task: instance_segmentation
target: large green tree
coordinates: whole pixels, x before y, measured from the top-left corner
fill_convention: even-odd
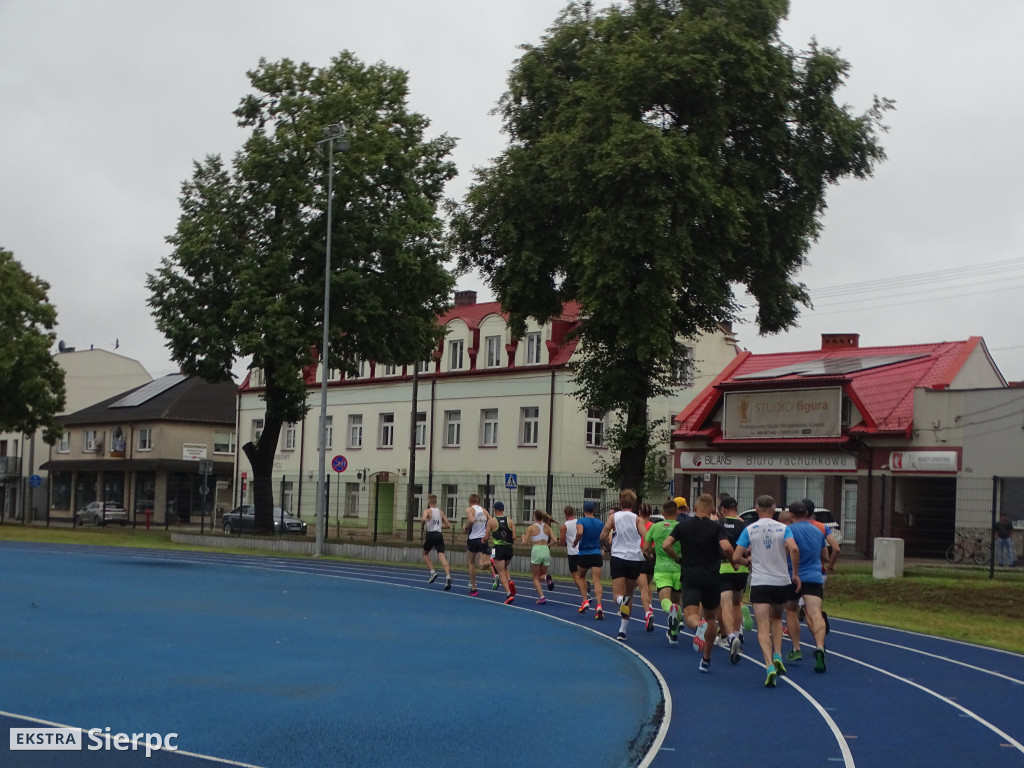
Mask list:
[[[556,315],[566,299],[580,302],[583,320],[578,331],[581,357],[574,375],[585,406],[624,414],[620,483],[640,488],[647,449],[647,400],[672,390],[684,339],[735,318],[740,308],[736,291],[744,286],[756,300],[759,331],[772,334],[792,325],[809,296],[795,276],[819,230],[828,186],[847,176],[866,177],[885,155],[877,139],[889,101],[877,98],[863,115],[835,101],[849,67],[835,52],[810,43],[807,51],[796,52],[779,39],[779,25],[789,9],[786,0],[632,0],[599,12],[588,2],[569,4],[537,46],[527,46],[512,70],[498,109],[510,141],[506,150],[478,175],[452,222],[463,264],[481,269],[517,328],[527,316],[542,319]]]
[[[0,248],[0,326],[4,331],[0,339],[0,432],[16,432],[31,434],[42,427],[44,439],[52,446],[62,430],[55,417],[65,408],[65,375],[52,354],[57,314],[47,296],[50,285],[26,271],[10,251]]]
[[[48,283],[28,273],[10,251],[0,248],[0,326],[5,330],[0,337],[0,432],[8,431],[31,434],[42,427],[44,439],[52,445],[63,431],[55,419],[65,406],[65,379],[63,369],[53,357],[52,348],[55,340],[56,310],[48,301]]]
[[[324,127],[342,122],[349,145],[348,151],[334,150],[331,274],[331,368],[352,370],[358,358],[398,364],[426,359],[440,337],[437,317],[447,304],[454,277],[446,270],[442,224],[436,212],[446,183],[456,172],[448,158],[455,141],[446,136],[427,140],[428,119],[407,109],[407,74],[384,64],[365,65],[345,51],[324,67],[264,60],[248,74],[252,88],[233,113],[250,135],[228,168],[217,155],[195,164],[193,178],[183,184],[180,221],[168,241],[174,248],[148,280],[151,307],[173,357],[186,371],[212,381],[229,380],[235,360],[251,356],[251,367],[263,371],[266,409],[263,432],[257,443],[241,446],[252,466],[257,531],[272,531],[272,492],[270,477],[282,423],[300,421],[307,411],[307,391],[299,370],[316,362],[322,345],[328,162],[322,143]]]

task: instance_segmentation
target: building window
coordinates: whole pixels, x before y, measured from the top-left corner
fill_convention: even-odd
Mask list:
[[[384,376],[393,376],[397,375],[397,366],[393,364],[386,364],[384,367]]]
[[[586,445],[593,448],[604,447],[604,436],[606,425],[606,416],[605,412],[593,409],[589,409],[587,413],[586,434]]]
[[[459,511],[458,498],[458,485],[444,485],[444,495],[445,513],[447,518],[454,523],[457,517]]]
[[[346,483],[345,489],[345,507],[344,516],[352,518],[358,517],[359,509],[359,497],[360,485],[357,481],[356,483]]]
[[[427,416],[426,412],[417,412],[415,432],[415,447],[422,448],[426,447],[427,441]]]
[[[152,430],[149,428],[139,428],[137,434],[137,450],[142,451],[150,451],[153,447]]]
[[[98,442],[96,430],[84,430],[83,435],[83,452],[98,452],[97,444]]]
[[[379,434],[379,447],[384,448],[390,448],[394,447],[394,413],[385,413],[380,415]]]
[[[719,494],[725,493],[737,499],[739,511],[744,511],[754,507],[754,475],[717,475],[717,490]]]
[[[264,419],[253,419],[251,425],[251,440],[254,444],[258,444],[264,428]]]
[[[526,335],[526,364],[537,364],[541,363],[541,332],[533,332]]]
[[[780,506],[787,505],[792,502],[808,498],[815,502],[816,506],[824,506],[824,478],[820,476],[784,476],[783,480],[784,498]]]
[[[533,513],[537,506],[536,486],[530,486],[525,485],[520,486],[521,500],[521,523],[532,523]]]
[[[501,356],[502,340],[501,336],[488,336],[486,339],[486,363],[487,367],[499,367],[501,364]]]
[[[333,415],[328,415],[325,417],[324,430],[325,448],[329,449],[333,447]]]
[[[287,450],[291,451],[295,449],[296,445],[296,426],[293,422],[286,425],[284,430],[283,441],[283,450]]]
[[[234,454],[236,451],[236,446],[235,433],[231,432],[214,432],[213,450],[215,454]]]
[[[498,409],[486,409],[481,411],[481,426],[480,445],[492,447],[497,446],[498,442]]]
[[[530,446],[538,445],[539,441],[539,408],[533,407],[521,408],[521,412],[520,420],[521,424],[520,433],[520,444]]]
[[[418,373],[429,373],[430,371],[432,362],[430,360],[422,361],[417,364],[417,369]]]
[[[285,511],[293,511],[295,508],[295,500],[294,483],[290,481],[283,481],[281,484],[281,497],[282,501],[281,506]]]
[[[604,501],[604,489],[600,488],[583,488],[583,500],[594,502],[598,516],[603,511]]]
[[[458,447],[461,442],[461,410],[452,410],[444,412],[445,435],[445,439],[444,443],[445,447]]]
[[[71,435],[70,430],[65,430],[59,439],[55,450],[59,453],[70,453],[71,443]]]
[[[363,421],[361,413],[348,416],[348,448],[353,449],[361,448],[363,443]]]
[[[463,369],[463,364],[464,340],[454,340],[449,342],[449,370],[454,371]]]
[[[693,346],[683,346],[682,353],[676,360],[674,366],[673,377],[676,385],[682,387],[689,387],[693,386],[695,379],[695,351]]]

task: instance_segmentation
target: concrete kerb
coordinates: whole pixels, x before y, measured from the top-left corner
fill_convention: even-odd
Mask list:
[[[275,537],[271,538],[191,534],[171,532],[171,541],[191,546],[267,551],[314,556],[315,542],[310,540],[292,540]],[[422,547],[418,544],[383,544],[334,543],[328,542],[324,544],[324,555],[355,560],[423,566]],[[454,570],[466,570],[466,551],[464,547],[454,548],[450,546],[445,551]],[[570,578],[566,557],[553,555],[549,572],[553,577]],[[530,574],[530,554],[515,554],[511,566],[514,573]]]

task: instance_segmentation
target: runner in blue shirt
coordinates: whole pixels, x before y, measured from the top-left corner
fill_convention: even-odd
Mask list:
[[[586,592],[587,571],[591,573],[593,580],[596,604],[595,619],[600,620],[604,618],[602,606],[602,589],[601,576],[603,561],[600,538],[604,525],[595,515],[595,503],[587,499],[583,504],[583,517],[577,521],[577,533],[576,540],[579,551],[578,564],[583,601],[577,612],[584,614],[591,605]]]

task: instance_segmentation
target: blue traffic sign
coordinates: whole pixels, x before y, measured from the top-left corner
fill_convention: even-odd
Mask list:
[[[42,478],[38,475],[34,474],[30,476],[29,483],[30,487],[35,488],[41,487],[42,482]]]
[[[348,466],[347,459],[342,455],[337,455],[332,460],[331,465],[334,471],[338,473],[344,472]]]
[[[509,490],[517,490],[517,475],[514,473],[505,473],[505,488]]]

